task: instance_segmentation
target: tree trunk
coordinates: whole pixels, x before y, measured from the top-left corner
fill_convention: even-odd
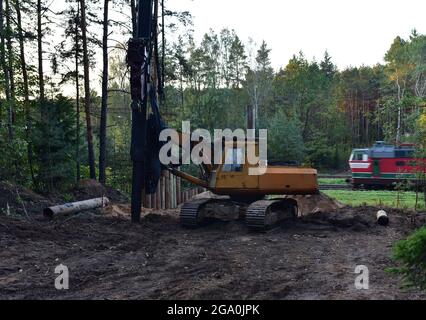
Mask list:
[[[33,160],[32,137],[31,138],[32,125],[30,105],[29,94],[29,88],[27,68],[25,54],[24,35],[23,37],[22,20],[20,6],[19,2],[15,0],[14,4],[17,16],[18,35],[19,39],[20,51],[20,61],[22,70],[23,88],[24,100],[24,104],[26,123],[26,135],[27,145],[28,163],[30,171],[33,184],[36,185],[35,177],[34,175]]]
[[[76,95],[76,151],[76,180],[79,181],[81,177],[80,168],[80,96],[79,61],[79,56],[78,52],[79,44],[79,36],[78,32],[79,26],[79,19],[80,13],[79,15],[80,8],[78,2],[77,7],[77,13],[75,29],[75,71],[76,77],[75,75]]]
[[[83,56],[84,78],[85,104],[86,127],[87,131],[88,158],[89,162],[90,174],[90,179],[96,179],[95,159],[94,155],[93,136],[93,130],[91,120],[91,103],[90,80],[90,70],[88,52],[87,41],[87,37],[86,10],[86,5],[85,0],[80,0],[81,10],[81,30],[82,34]]]
[[[39,93],[39,99],[41,103],[45,100],[44,78],[43,67],[43,61],[42,40],[42,15],[41,0],[37,0],[37,31],[38,53],[38,67]]]
[[[396,80],[398,91],[398,102],[397,121],[397,125],[396,140],[396,144],[398,145],[400,141],[401,120],[401,87],[399,83],[399,79],[397,77],[397,82]]]
[[[104,0],[104,10],[103,33],[103,64],[102,87],[102,103],[101,108],[100,131],[100,138],[99,161],[99,182],[105,186],[106,180],[106,158],[107,122],[108,100],[108,8],[109,0]]]
[[[13,56],[12,39],[11,32],[12,34],[11,23],[11,15],[10,0],[6,0],[5,4],[6,6],[6,39],[8,55],[8,68],[9,76],[10,92],[9,111],[10,131],[10,135],[12,141],[13,139],[13,125],[15,121],[15,108],[16,94],[14,76]]]
[[[136,5],[135,0],[130,0],[131,11],[132,23],[132,33],[134,38],[138,37],[137,36],[137,29],[136,12]]]
[[[396,83],[398,91],[398,104],[397,125],[396,140],[396,144],[399,145],[401,141],[402,123],[402,101],[404,96],[405,86],[402,89],[399,78],[397,76]]]
[[[0,0],[0,60],[2,66],[2,70],[4,75],[5,89],[6,102],[6,106],[8,106],[10,102],[10,93],[9,74],[6,60],[5,43],[5,33],[3,21],[4,14],[3,7],[3,0]],[[10,112],[8,110],[8,117],[7,121],[8,129],[8,137],[10,143],[13,138],[12,121]]]

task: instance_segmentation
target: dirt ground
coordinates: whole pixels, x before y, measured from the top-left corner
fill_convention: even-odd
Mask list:
[[[375,224],[375,214],[378,208],[344,208],[328,213],[320,213],[286,224],[264,233],[249,232],[242,221],[226,223],[215,223],[201,229],[189,230],[179,226],[177,211],[145,213],[141,225],[131,225],[128,216],[128,205],[116,205],[108,210],[86,213],[51,222],[36,213],[20,219],[0,214],[0,299],[425,299],[426,295],[414,289],[401,289],[400,278],[385,272],[385,268],[395,266],[391,258],[391,248],[395,241],[403,238],[415,228],[426,222],[426,216],[414,216],[406,212],[390,210],[390,226],[382,227]],[[54,288],[55,267],[62,263],[70,269],[70,289],[59,291]],[[370,275],[370,290],[356,291],[354,284],[356,275],[354,271],[357,265],[368,266]]]

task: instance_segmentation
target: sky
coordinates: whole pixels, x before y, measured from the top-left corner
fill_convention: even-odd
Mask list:
[[[292,56],[302,50],[307,58],[320,61],[327,49],[334,62],[340,70],[350,66],[371,65],[383,62],[383,57],[396,36],[407,38],[415,27],[419,33],[426,33],[426,0],[275,0],[168,0],[167,4],[170,8],[190,11],[193,17],[195,37],[199,42],[203,35],[211,28],[218,32],[223,28],[235,29],[236,33],[246,42],[250,37],[260,44],[264,39],[272,50],[271,55],[272,64],[276,68],[284,67]]]

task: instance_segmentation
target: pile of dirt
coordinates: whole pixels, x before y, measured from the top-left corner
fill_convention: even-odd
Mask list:
[[[16,215],[30,215],[37,214],[42,212],[43,208],[52,204],[51,200],[24,187],[15,185],[6,181],[0,181],[0,214],[9,215],[13,216]]]
[[[106,196],[116,206],[120,205],[125,206],[127,211],[128,197],[119,191],[109,187],[106,187],[94,180],[80,180],[72,189],[68,191],[67,197],[59,193],[55,192],[48,194],[42,195],[24,187],[5,181],[0,181],[0,214],[19,217],[30,217],[35,216],[38,218],[46,207],[62,204],[69,202],[80,201]],[[120,216],[120,214],[115,214],[112,216]],[[126,213],[122,216],[128,216]]]
[[[114,189],[110,187],[103,186],[102,184],[95,180],[86,179],[78,182],[70,191],[75,201],[80,201],[94,198],[103,197],[107,197],[111,201],[115,203],[120,203],[122,204],[130,202],[127,196],[118,190]]]
[[[319,212],[302,217],[302,222],[312,224],[332,226],[338,228],[349,229],[353,231],[364,231],[368,229],[381,229],[377,222],[377,212],[381,209],[374,207],[365,206],[361,207],[344,207],[328,212]],[[386,209],[389,219],[389,223],[392,229],[396,229],[403,233],[407,233],[426,224],[426,215],[421,213],[417,213],[413,211],[406,211],[398,209],[391,209]]]
[[[296,199],[298,206],[298,215],[301,217],[315,213],[326,212],[330,212],[334,210],[344,208],[344,205],[333,199],[323,193],[319,193],[319,194],[299,196],[288,196],[288,198]]]

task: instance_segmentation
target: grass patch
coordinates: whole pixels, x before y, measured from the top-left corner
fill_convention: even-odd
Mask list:
[[[399,196],[397,191],[384,191],[380,190],[368,191],[334,190],[326,190],[324,193],[342,203],[346,205],[355,206],[361,206],[365,205],[372,206],[383,206],[392,208],[407,209],[415,209],[415,204],[416,196],[415,192],[399,192]],[[425,210],[424,200],[422,195],[419,195],[418,210]]]
[[[323,184],[332,185],[345,185],[347,184],[346,179],[327,178],[319,178],[318,181],[320,185],[325,185]]]

